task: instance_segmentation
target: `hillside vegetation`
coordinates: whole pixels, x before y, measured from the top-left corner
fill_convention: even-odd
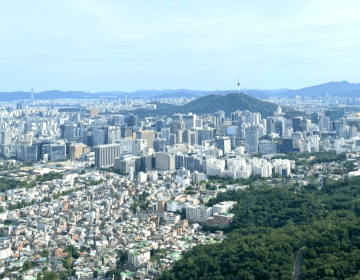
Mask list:
[[[210,200],[209,205],[228,200],[235,200],[239,203],[232,210],[236,217],[233,224],[225,229],[229,233],[224,241],[215,245],[202,245],[195,247],[185,254],[181,260],[175,263],[171,271],[163,271],[159,279],[225,279],[294,279],[293,275],[296,255],[299,251],[301,255],[300,279],[314,280],[321,279],[331,280],[340,279],[360,279],[360,177],[354,177],[338,181],[328,180],[319,185],[313,184],[306,186],[290,185],[271,188],[265,185],[253,186],[241,191],[220,194],[217,198]],[[206,226],[206,230],[214,231],[220,228]]]
[[[187,113],[191,112],[195,114],[210,114],[223,109],[228,117],[233,112],[239,110],[243,111],[247,110],[251,112],[257,112],[261,113],[262,117],[272,116],[277,109],[278,105],[257,99],[242,93],[233,93],[224,96],[214,94],[199,98],[182,106],[163,104],[157,104],[157,110],[139,110],[131,111],[131,113],[141,117],[152,116],[171,115],[177,113]],[[287,117],[291,118],[291,117],[304,115],[303,113],[287,108],[283,108]]]

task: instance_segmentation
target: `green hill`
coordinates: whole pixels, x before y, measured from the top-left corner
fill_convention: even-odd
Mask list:
[[[271,116],[277,109],[278,105],[257,99],[242,93],[232,93],[224,96],[212,94],[197,99],[191,102],[181,106],[162,104],[157,104],[157,110],[138,110],[130,112],[141,117],[152,116],[159,116],[166,115],[168,116],[177,113],[187,113],[191,112],[195,114],[211,114],[223,109],[228,117],[233,112],[239,110],[243,111],[247,110],[251,112],[260,112],[263,117]],[[288,108],[283,108],[284,111],[287,117],[291,117],[295,116],[304,115],[302,112],[298,112]]]

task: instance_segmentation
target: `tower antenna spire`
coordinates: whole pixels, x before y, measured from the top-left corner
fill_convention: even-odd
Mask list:
[[[238,77],[238,84],[237,82],[238,89],[238,93],[240,93],[240,88],[239,75]]]

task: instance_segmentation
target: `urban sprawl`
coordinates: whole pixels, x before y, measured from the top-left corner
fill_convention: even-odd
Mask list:
[[[226,200],[209,207],[208,202],[222,192],[241,191],[260,181],[270,186],[289,183],[306,185],[312,180],[321,182],[325,177],[336,179],[359,175],[358,160],[360,149],[360,116],[357,112],[358,100],[349,98],[274,98],[267,100],[278,105],[272,116],[262,116],[259,112],[241,111],[228,112],[222,111],[200,115],[193,113],[143,118],[131,113],[136,110],[153,111],[157,105],[151,99],[87,100],[64,99],[54,100],[35,100],[33,94],[32,99],[0,104],[0,221],[0,279],[82,279],[87,278],[154,279],[165,269],[169,269],[188,249],[201,244],[218,243],[227,237],[220,228],[230,225],[234,216],[231,211],[236,202]],[[156,102],[177,105],[188,104],[192,99],[183,98],[164,98]],[[295,109],[303,115],[287,117],[284,107]],[[219,229],[212,233],[205,228],[213,226]]]

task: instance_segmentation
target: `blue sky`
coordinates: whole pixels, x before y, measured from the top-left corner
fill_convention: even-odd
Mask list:
[[[0,91],[28,91],[32,85],[36,91],[56,89],[60,90],[107,91],[133,91],[141,89],[174,89],[183,88],[199,90],[221,90],[236,89],[237,78],[239,74],[242,86],[246,84],[247,88],[273,89],[286,88],[299,88],[327,82],[345,80],[358,83],[360,75],[360,1],[344,1],[251,0],[193,1],[91,0],[15,0],[2,2],[0,6]]]

